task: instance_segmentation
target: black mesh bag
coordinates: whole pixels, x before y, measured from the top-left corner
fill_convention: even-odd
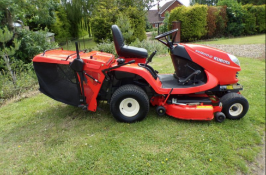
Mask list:
[[[40,87],[40,91],[46,95],[56,100],[70,105],[77,106],[80,104],[80,90],[78,81],[76,73],[67,65],[50,63],[36,62],[33,63],[36,74],[37,75]]]

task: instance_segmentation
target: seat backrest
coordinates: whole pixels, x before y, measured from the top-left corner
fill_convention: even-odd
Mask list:
[[[124,45],[124,41],[123,36],[118,26],[116,25],[112,25],[112,30],[113,38],[117,54],[120,55],[121,51],[121,49]]]

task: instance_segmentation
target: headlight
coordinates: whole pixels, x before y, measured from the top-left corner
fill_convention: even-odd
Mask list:
[[[240,62],[237,57],[233,56],[235,55],[228,54],[228,55],[231,60],[231,61],[240,66]]]

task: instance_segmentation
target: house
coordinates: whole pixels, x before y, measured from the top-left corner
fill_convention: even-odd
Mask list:
[[[166,11],[171,12],[171,10],[179,6],[183,5],[180,1],[176,0],[171,0],[173,1],[170,1],[166,3],[159,9],[159,5],[157,10],[149,10],[148,13],[148,20],[150,24],[154,27],[158,27],[158,24],[161,24],[163,21],[164,20]]]

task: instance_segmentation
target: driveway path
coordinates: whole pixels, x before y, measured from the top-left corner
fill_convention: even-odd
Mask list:
[[[236,45],[214,44],[203,44],[210,47],[218,48],[216,49],[222,50],[236,56],[240,57],[244,57],[260,59],[265,59],[265,44],[250,44],[240,45]]]

